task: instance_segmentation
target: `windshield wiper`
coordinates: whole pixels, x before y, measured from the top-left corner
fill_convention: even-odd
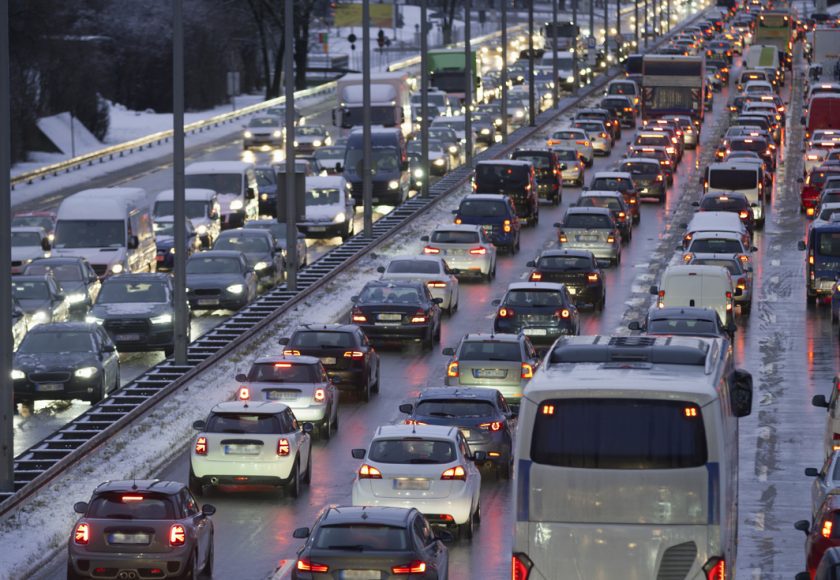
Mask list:
[[[240,429],[226,429],[222,431],[223,433],[238,434],[245,434],[245,431]]]
[[[435,459],[421,458],[413,458],[408,461],[409,464],[437,464],[441,462]]]

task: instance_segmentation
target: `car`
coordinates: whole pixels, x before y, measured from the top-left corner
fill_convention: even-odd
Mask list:
[[[701,126],[697,123],[688,115],[669,115],[664,118],[674,123],[677,128],[681,131],[681,135],[685,149],[695,149],[699,143],[699,139]]]
[[[467,194],[460,202],[458,209],[453,210],[455,224],[479,225],[484,233],[497,248],[505,248],[512,254],[519,252],[521,224],[512,201],[508,196],[499,194]]]
[[[408,415],[404,422],[410,424],[453,426],[460,429],[472,453],[479,451],[484,452],[487,464],[495,468],[498,477],[502,479],[511,479],[513,472],[513,456],[512,447],[513,435],[516,429],[516,416],[504,397],[498,390],[492,388],[448,387],[433,387],[422,390],[414,403],[403,403],[398,407],[401,413]]]
[[[54,235],[55,225],[57,217],[56,213],[52,211],[30,211],[26,212],[16,212],[11,219],[11,227],[41,227],[47,234],[48,239],[52,242]]]
[[[836,547],[826,549],[813,576],[807,571],[798,573],[794,578],[797,580],[837,580],[840,575],[840,548]]]
[[[330,505],[322,510],[312,528],[302,527],[294,530],[293,537],[307,540],[298,551],[292,574],[292,580],[310,580],[314,573],[332,573],[334,578],[370,577],[379,578],[407,576],[413,578],[444,580],[448,578],[449,553],[443,542],[453,542],[454,536],[446,530],[431,527],[427,519],[416,508],[404,508],[365,506],[359,507]]]
[[[573,121],[572,127],[584,130],[591,144],[594,153],[603,156],[608,156],[612,152],[613,142],[613,138],[609,128],[606,126],[604,121],[593,119],[581,119]]]
[[[667,185],[673,185],[675,166],[675,161],[672,155],[668,153],[665,147],[634,146],[630,146],[627,157],[631,159],[655,159],[659,164],[662,170]]]
[[[622,193],[617,191],[609,191],[587,190],[582,193],[575,204],[575,207],[586,207],[605,208],[609,209],[618,229],[621,234],[621,239],[622,243],[629,243],[632,238],[632,219],[631,210],[624,200]]]
[[[621,127],[628,128],[635,128],[636,123],[635,119],[636,115],[636,109],[633,103],[632,97],[621,95],[612,95],[603,97],[599,104],[601,108],[610,111],[613,116],[618,118]]]
[[[582,187],[584,182],[585,174],[585,164],[575,149],[557,147],[551,149],[557,156],[560,166],[562,182],[573,186]]]
[[[267,149],[278,148],[282,147],[284,142],[285,128],[285,121],[279,117],[268,115],[254,117],[247,124],[243,126],[243,150],[248,150],[255,147]]]
[[[285,271],[285,263],[281,252],[277,250],[274,236],[268,231],[260,229],[253,229],[237,228],[223,231],[217,239],[213,247],[213,251],[232,251],[242,253],[245,257],[249,267],[253,269],[260,285],[269,288],[274,286],[283,279]]]
[[[629,215],[632,216],[632,222],[637,225],[640,221],[640,210],[639,189],[635,183],[632,174],[628,172],[614,171],[600,171],[594,175],[587,189],[595,191],[617,191],[621,193],[630,211]]]
[[[216,488],[225,485],[270,486],[277,487],[292,497],[299,497],[302,485],[311,483],[312,465],[311,441],[312,423],[300,424],[291,409],[279,400],[263,401],[236,401],[219,403],[212,407],[206,420],[196,421],[192,426],[199,432],[195,435],[190,455],[189,487],[194,496],[203,496],[206,485]]]
[[[441,304],[444,299],[433,297],[427,285],[423,282],[402,280],[380,280],[368,282],[359,294],[350,298],[353,305],[350,315],[350,322],[359,325],[371,342],[400,341],[408,340],[421,342],[424,348],[429,349],[440,339],[441,327]]]
[[[482,277],[488,282],[495,278],[497,253],[495,245],[486,236],[481,226],[475,225],[456,225],[437,226],[429,236],[423,236],[419,239],[426,243],[422,251],[423,255],[438,256],[445,260],[448,266],[457,272],[456,276],[462,277],[476,275]]]
[[[734,151],[754,151],[767,163],[770,171],[776,171],[776,161],[775,146],[771,148],[772,143],[767,138],[756,136],[742,136],[730,138],[726,150],[726,154]]]
[[[281,251],[284,259],[284,264],[287,254],[286,223],[271,219],[263,219],[246,222],[244,229],[260,229],[269,231],[274,236],[275,247]],[[302,268],[308,265],[308,252],[305,237],[298,229],[296,237],[297,241],[296,246],[298,264],[298,268]]]
[[[829,493],[840,488],[840,451],[834,451],[825,458],[822,467],[819,469],[812,467],[805,468],[805,475],[814,478],[811,488],[811,497],[812,519],[818,512],[820,507]]]
[[[685,263],[693,265],[708,265],[723,266],[729,270],[735,289],[740,289],[740,294],[735,294],[735,304],[740,305],[742,315],[750,315],[753,296],[753,268],[752,263],[748,256],[743,254],[697,254],[691,253],[684,257]]]
[[[481,143],[489,147],[495,143],[496,139],[496,131],[493,116],[488,113],[474,112],[472,115],[472,127],[476,143]]]
[[[297,153],[311,153],[323,146],[328,146],[332,144],[332,139],[330,134],[325,125],[308,125],[304,126],[299,126],[295,128],[294,146]]]
[[[480,161],[476,163],[472,181],[472,192],[479,194],[500,194],[508,196],[513,203],[516,214],[521,222],[532,227],[539,223],[539,200],[537,192],[538,187],[535,169],[530,161],[522,160],[492,160],[490,161]]]
[[[421,155],[409,152],[407,155],[409,164],[410,184],[410,190],[417,192],[420,192],[423,186],[425,171]]]
[[[832,165],[824,164],[813,169],[803,181],[801,178],[797,181],[802,184],[800,194],[800,212],[804,212],[812,216],[815,211],[822,191],[827,181],[830,177],[840,176],[840,167]]]
[[[668,179],[667,174],[657,159],[640,157],[624,160],[618,165],[618,170],[623,173],[628,173],[631,175],[633,182],[639,189],[639,197],[655,197],[660,204],[665,201],[667,194],[667,185]]]
[[[674,158],[676,163],[681,162],[684,152],[684,144],[682,131],[675,122],[664,118],[652,120],[646,120],[641,132],[637,132],[637,139],[644,139],[646,135],[648,136],[659,133],[667,136],[670,145],[664,145],[669,154]],[[660,146],[656,143],[650,143],[654,146]]]
[[[156,270],[160,272],[168,272],[174,270],[175,260],[175,229],[173,216],[163,216],[156,219],[153,225],[157,250],[156,260],[157,264]],[[201,251],[202,243],[189,218],[185,223],[185,235],[184,239],[185,249],[185,255],[188,257],[197,252]]]
[[[266,401],[280,401],[289,407],[298,421],[310,422],[318,426],[320,439],[328,440],[339,427],[338,407],[339,403],[339,393],[335,384],[335,380],[330,378],[319,358],[308,356],[283,355],[262,357],[253,362],[247,374],[239,374],[234,378],[240,385],[235,394],[236,398],[249,404]]]
[[[752,206],[744,193],[735,191],[710,191],[703,195],[699,202],[692,202],[693,206],[698,208],[698,211],[713,211],[737,213],[744,225],[752,236],[755,229],[755,223],[753,215]]]
[[[555,223],[554,227],[558,229],[558,246],[562,249],[578,249],[591,251],[599,261],[607,261],[613,265],[618,265],[621,260],[621,235],[609,209],[605,208],[585,207],[569,207],[566,212],[562,222]]]
[[[101,291],[86,317],[87,322],[99,324],[107,331],[118,348],[124,352],[141,352],[162,350],[168,357],[174,352],[175,338],[175,329],[174,318],[175,312],[174,289],[172,277],[162,273],[115,274],[103,280]],[[187,324],[187,342],[190,338],[190,325]]]
[[[693,234],[688,242],[684,255],[689,254],[738,254],[751,257],[756,248],[744,243],[742,236],[735,232],[709,231],[698,231]]]
[[[442,354],[449,357],[446,367],[445,385],[449,387],[473,387],[499,391],[510,405],[518,406],[525,387],[541,364],[540,358],[530,339],[522,333],[515,334],[505,333],[472,333],[464,336],[456,347],[448,347],[442,350]]]
[[[442,141],[434,139],[428,139],[429,149],[429,153],[430,175],[441,176],[449,172],[451,168],[451,156],[447,148]],[[416,139],[409,142],[407,146],[407,152],[422,155],[422,151],[421,142]]]
[[[21,274],[26,266],[35,259],[49,256],[50,244],[46,231],[42,227],[26,226],[19,226],[11,228],[11,275]]]
[[[819,205],[815,214],[814,224],[822,225],[830,223],[837,220],[834,216],[840,213],[840,202],[821,202]]]
[[[278,189],[283,189],[285,185],[285,169],[286,165],[284,160],[260,163],[253,168],[259,192],[258,207],[260,216],[277,217]],[[297,156],[295,162],[295,172],[300,173],[307,177],[314,174],[314,163],[303,157]],[[248,220],[241,226],[244,227],[253,220]],[[286,210],[281,208],[281,216]]]
[[[347,193],[345,178],[337,176],[311,176],[306,178],[305,185],[305,218],[297,223],[299,230],[308,238],[331,238],[339,236],[344,242],[355,233],[355,208],[353,198]]]
[[[23,276],[51,276],[58,284],[68,303],[70,318],[83,319],[98,295],[101,287],[101,282],[87,260],[81,257],[50,257],[33,260],[23,271]]]
[[[12,298],[23,312],[27,321],[27,325],[30,329],[36,325],[51,322],[62,322],[70,320],[70,310],[68,302],[58,283],[52,275],[44,275],[16,276],[11,279]]]
[[[840,491],[835,490],[828,493],[814,514],[812,520],[799,520],[794,524],[794,528],[801,531],[806,535],[805,550],[806,567],[811,579],[815,577],[816,571],[825,553],[828,549],[840,546],[840,529],[835,529],[834,524],[840,516]]]
[[[346,151],[345,147],[333,145],[329,146],[323,146],[314,151],[313,155],[315,162],[315,173],[324,173],[328,175],[335,175],[340,173],[335,168],[343,163]]]
[[[562,164],[556,152],[548,149],[517,149],[510,155],[511,159],[527,161],[533,165],[535,171],[537,184],[537,192],[540,199],[546,199],[556,206],[562,202],[562,188],[563,180],[561,168]]]
[[[392,258],[387,265],[378,267],[377,271],[382,275],[380,279],[386,281],[416,280],[425,283],[433,297],[442,299],[440,308],[446,310],[451,317],[457,309],[459,300],[459,282],[456,276],[458,272],[451,270],[444,258],[437,255],[423,255],[419,256],[400,256]]]
[[[251,303],[257,296],[257,278],[255,272],[249,266],[245,257],[241,252],[216,250],[204,252],[192,256],[187,260],[186,271],[187,297],[191,309],[219,309],[238,310]]]
[[[96,404],[120,386],[119,358],[114,344],[106,332],[97,325],[81,322],[42,323],[27,332],[13,356],[12,384],[15,402],[30,406],[35,400],[80,399]]]
[[[646,318],[643,322],[631,321],[628,325],[628,329],[632,331],[638,331],[651,336],[669,336],[673,335],[684,336],[696,336],[729,340],[729,333],[715,310],[710,308],[694,307],[670,307],[660,308],[655,306],[648,311]]]
[[[360,506],[414,507],[424,514],[431,524],[456,529],[463,539],[472,539],[476,526],[480,519],[480,497],[481,475],[474,462],[487,459],[483,451],[471,452],[462,432],[457,427],[430,425],[383,425],[377,428],[367,449],[352,449],[352,457],[365,461],[358,469],[352,485],[352,505]]]
[[[567,127],[553,132],[547,140],[547,145],[551,148],[573,149],[577,151],[578,155],[584,162],[586,167],[592,167],[594,160],[594,152],[593,145],[586,131],[582,129],[573,127]]]
[[[573,116],[573,121],[576,122],[582,120],[593,120],[602,121],[604,125],[611,137],[611,144],[614,144],[616,140],[620,139],[622,134],[621,127],[618,116],[608,109],[600,108],[581,108],[576,111]]]
[[[95,488],[89,502],[76,502],[73,509],[79,515],[68,540],[67,579],[71,580],[102,577],[97,570],[105,570],[113,578],[148,578],[173,579],[178,578],[211,577],[213,573],[214,527],[211,517],[216,511],[214,506],[207,504],[200,507],[185,483],[158,480],[131,479],[104,482]]]
[[[547,347],[561,336],[580,334],[580,322],[578,310],[568,290],[564,284],[548,282],[516,282],[509,285],[503,298],[491,301],[497,308],[493,325],[494,332],[513,334],[522,333],[530,338],[533,343],[542,347]]]
[[[202,249],[209,249],[218,236],[221,229],[220,216],[220,206],[217,193],[211,189],[187,188],[185,192],[185,213],[200,239]],[[174,216],[174,191],[166,190],[157,194],[153,208],[153,219],[157,222],[162,216]],[[257,176],[258,183],[262,183],[259,172]]]
[[[430,139],[436,139],[441,141],[450,155],[450,165],[453,167],[461,163],[463,155],[463,148],[460,140],[454,130],[446,126],[440,125],[433,125],[427,129]]]
[[[637,133],[630,146],[634,148],[663,148],[674,162],[673,169],[679,161],[679,151],[673,137],[668,133],[664,131],[656,131],[654,127],[648,127]]]
[[[577,306],[590,305],[596,310],[600,311],[604,310],[606,295],[606,287],[603,273],[593,253],[587,250],[561,249],[549,249],[544,251],[534,260],[527,262],[526,266],[533,269],[528,276],[528,281],[541,282],[563,283]]]
[[[339,389],[355,393],[365,402],[369,400],[371,393],[378,393],[380,386],[380,357],[362,330],[355,324],[305,324],[295,328],[289,337],[280,337],[279,342],[284,347],[283,354],[287,356],[311,356],[319,358],[330,378]]]

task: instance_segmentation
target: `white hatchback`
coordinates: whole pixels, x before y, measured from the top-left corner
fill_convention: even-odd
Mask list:
[[[456,275],[457,271],[451,270],[444,259],[436,255],[425,255],[421,256],[403,256],[392,258],[387,266],[381,266],[376,270],[382,274],[381,280],[396,281],[415,280],[426,284],[433,298],[442,298],[441,308],[451,315],[457,310],[459,298],[459,283]]]
[[[421,252],[425,255],[436,256],[443,258],[449,267],[459,270],[459,275],[476,274],[482,276],[488,281],[495,277],[496,261],[497,254],[495,246],[487,239],[481,226],[462,224],[437,226],[430,236],[422,236],[420,240],[427,243]]]
[[[481,475],[473,461],[484,461],[484,452],[471,453],[462,433],[457,427],[425,425],[388,425],[377,428],[368,449],[353,449],[353,457],[364,461],[357,471],[352,490],[352,505],[357,506],[415,507],[433,524],[451,527],[457,526],[462,537],[471,538],[475,527],[480,518],[480,500]]]

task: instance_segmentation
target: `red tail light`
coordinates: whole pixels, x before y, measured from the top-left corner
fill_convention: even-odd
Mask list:
[[[344,358],[350,358],[354,360],[360,360],[364,358],[365,357],[365,353],[360,351],[346,351],[343,355]]]
[[[74,543],[82,545],[86,545],[89,543],[90,535],[90,529],[89,524],[85,523],[80,523],[75,527],[74,538]]]
[[[326,393],[324,388],[316,388],[314,392],[313,399],[314,397],[315,402],[324,402],[326,398]]]
[[[607,241],[609,243],[614,243],[616,238],[615,237],[615,236],[611,234],[611,235],[608,236]]]
[[[833,521],[829,519],[824,521],[821,530],[821,534],[825,539],[831,538],[833,525]]]
[[[749,217],[749,213],[747,211],[743,210],[739,212],[739,218],[742,219],[746,219]]]
[[[245,386],[241,386],[238,392],[238,399],[242,401],[246,401],[250,399],[250,392],[249,387]]]
[[[535,271],[530,274],[529,279],[531,281],[540,281],[542,278],[542,273],[537,271]]]
[[[306,558],[300,558],[297,562],[296,567],[298,571],[319,572],[329,572],[329,566],[318,563],[313,562]]]
[[[746,288],[746,282],[747,284],[746,278],[742,278],[744,277],[738,279],[736,283],[738,288],[742,289],[740,290],[745,290]]]
[[[656,180],[660,182],[663,181],[663,175],[660,174],[656,176]]]
[[[279,438],[277,445],[277,456],[288,456],[290,453],[290,444],[288,439],[284,438]]]
[[[431,281],[427,282],[427,287],[432,288],[444,288],[447,286],[446,282],[440,281]]]
[[[170,527],[169,538],[169,546],[174,547],[183,546],[186,541],[186,535],[185,528],[180,524],[174,524]]]
[[[622,211],[618,213],[618,216],[620,220],[624,220],[626,217],[626,213]]]
[[[599,274],[596,272],[591,273],[587,274],[587,282],[591,283],[595,283],[599,281]]]
[[[458,225],[462,224],[462,220],[460,217],[456,217],[454,221],[455,224]]]
[[[476,247],[478,248],[473,248],[469,250],[469,254],[474,255],[486,255],[487,251],[487,249],[483,247]]]
[[[284,355],[296,356],[300,356],[300,354],[301,354],[299,350],[289,349],[284,349],[283,352]]]
[[[207,455],[207,450],[208,450],[206,437],[200,436],[196,439],[195,448],[194,450],[196,455]]]
[[[363,323],[367,322],[367,318],[365,314],[361,310],[354,308],[351,314],[352,322],[357,323]]]
[[[427,247],[424,247],[423,252],[425,254],[430,254],[435,255],[440,253],[440,249],[438,248],[433,247],[429,246],[425,246]]]
[[[426,323],[428,319],[426,312],[422,310],[418,310],[410,319],[411,323],[415,323],[420,324]]]
[[[558,234],[558,239],[560,243],[566,243],[567,241],[567,237],[563,231],[560,231]]]
[[[498,313],[499,317],[504,318],[512,318],[514,315],[514,311],[512,308],[506,307],[503,307],[499,308]]]
[[[459,465],[454,467],[449,468],[444,471],[441,476],[441,480],[455,480],[466,481],[466,472],[463,466]]]
[[[715,557],[709,560],[704,567],[704,571],[706,575],[707,580],[725,580],[726,576],[726,567],[724,559]]]
[[[511,222],[511,220],[505,219],[503,223],[503,231],[506,233],[510,233],[512,229]]]
[[[367,464],[363,464],[359,469],[358,474],[358,479],[382,479],[381,471],[374,467]]]
[[[512,557],[512,565],[511,580],[528,580],[533,564],[528,557],[523,554],[514,554]]]
[[[460,376],[459,365],[458,361],[453,361],[448,364],[447,371],[447,376],[454,378]]]
[[[415,559],[407,564],[395,566],[392,567],[392,574],[399,575],[419,573],[425,573],[427,569],[426,563]]]
[[[558,318],[565,319],[569,319],[570,315],[571,314],[569,310],[564,308],[565,309],[559,309],[555,311],[554,316]]]
[[[495,421],[497,422],[484,423],[479,425],[480,428],[494,432],[497,432],[501,430],[505,422],[501,422]]]
[[[727,301],[726,308],[727,311],[732,310],[732,292],[728,291],[727,291],[725,296]]]

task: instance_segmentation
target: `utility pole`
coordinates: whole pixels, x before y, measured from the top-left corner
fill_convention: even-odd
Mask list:
[[[370,83],[371,79],[370,46],[370,11],[369,0],[362,0],[363,12],[363,45],[362,49],[363,63],[362,69],[363,79],[363,179],[362,183],[363,195],[363,210],[364,232],[365,237],[371,238],[373,225],[372,214],[372,194],[371,153],[372,149],[371,140],[371,128],[372,118],[370,105],[371,101]],[[289,3],[293,0],[285,0]]]
[[[285,148],[285,180],[286,198],[285,202],[286,212],[286,264],[287,274],[286,285],[289,290],[296,291],[297,287],[297,269],[298,265],[297,244],[296,165],[295,159],[294,138],[296,132],[295,123],[294,78],[294,0],[285,0],[284,13],[284,59],[283,68],[285,75],[285,116],[286,135],[284,144]]]
[[[589,0],[589,36],[595,39],[594,18],[594,6],[595,0]]]
[[[609,0],[602,0],[603,4],[604,12],[603,10],[604,18],[604,49],[605,69],[609,69],[609,63],[608,59],[609,53],[609,43],[608,41],[610,36],[609,19]],[[620,0],[616,0],[617,3]]]
[[[175,303],[174,316],[174,358],[177,365],[187,365],[187,342],[188,328],[190,323],[186,297],[186,235],[185,184],[184,171],[185,167],[184,118],[184,49],[183,26],[183,0],[173,0],[173,186],[174,214],[174,246],[175,250],[173,271],[174,299]]]
[[[559,69],[557,41],[558,11],[558,0],[551,0],[552,4],[552,24],[553,28],[552,41],[552,57],[553,73],[552,96],[553,109],[559,108]]]
[[[428,48],[428,26],[427,8],[428,0],[421,0],[421,32],[420,37],[421,81],[421,115],[422,119],[421,132],[421,152],[422,178],[421,195],[426,196],[429,194],[429,177],[430,173],[429,154],[429,136],[428,132],[429,122],[428,97],[429,86],[428,69],[428,60],[427,56]]]
[[[579,85],[579,61],[582,56],[579,52],[580,48],[580,36],[578,20],[578,0],[571,0],[572,4],[572,21],[577,33],[572,47],[573,73],[573,84],[571,91],[573,94],[577,92]]]
[[[508,89],[508,49],[507,26],[507,4],[509,0],[501,0],[501,34],[502,56],[501,80],[502,88],[501,102],[502,132],[503,142],[507,144],[508,136],[508,109],[507,105]]]
[[[14,491],[14,467],[13,424],[14,404],[13,387],[11,379],[13,343],[12,329],[11,266],[11,236],[3,233],[0,237],[0,274],[3,278],[6,290],[0,293],[0,352],[0,373],[2,389],[0,389],[0,491],[10,492]],[[10,123],[11,119],[10,104],[9,0],[0,0],[0,232],[11,232],[11,184],[10,180],[11,152]]]
[[[465,13],[465,34],[464,43],[465,65],[465,96],[464,101],[465,113],[466,163],[471,166],[473,154],[472,108],[474,80],[473,76],[475,73],[472,69],[473,62],[471,44],[471,0],[465,0],[464,15]]]
[[[536,123],[535,83],[534,64],[534,0],[528,0],[528,55],[529,73],[528,77],[529,91],[529,125],[533,127]]]

